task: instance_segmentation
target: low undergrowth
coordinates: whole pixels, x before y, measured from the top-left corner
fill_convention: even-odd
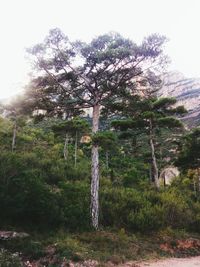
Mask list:
[[[189,256],[200,255],[200,236],[193,234],[189,234],[181,230],[175,231],[170,228],[166,228],[160,232],[142,235],[138,234],[129,233],[122,229],[118,231],[110,230],[103,230],[95,232],[69,233],[62,230],[57,232],[42,234],[32,234],[30,238],[2,241],[0,242],[1,250],[0,257],[1,267],[29,266],[24,263],[35,264],[30,266],[39,266],[60,267],[62,262],[81,262],[91,260],[101,265],[107,265],[109,262],[115,265],[131,260],[149,259],[174,256],[172,257],[185,257]],[[3,266],[2,261],[6,261]],[[24,264],[20,265],[20,261]]]

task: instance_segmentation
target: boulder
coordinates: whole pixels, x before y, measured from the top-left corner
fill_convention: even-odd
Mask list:
[[[23,232],[7,231],[0,231],[0,240],[8,240],[18,238],[22,238],[29,237],[29,234]]]
[[[164,185],[170,185],[175,177],[179,176],[180,173],[177,167],[171,166],[165,168],[161,171],[159,179],[161,184]]]

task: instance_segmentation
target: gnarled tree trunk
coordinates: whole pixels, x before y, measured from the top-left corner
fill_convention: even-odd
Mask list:
[[[98,146],[97,144],[93,144],[92,149],[92,160],[91,179],[91,214],[92,226],[96,229],[98,229],[99,209],[99,155]],[[93,108],[93,121],[92,130],[93,134],[97,132],[98,132],[99,126],[100,107],[99,105],[95,105]]]
[[[157,162],[155,154],[155,148],[153,140],[153,131],[151,118],[149,122],[150,126],[150,145],[151,149],[152,163],[152,176],[154,177],[152,177],[154,181],[156,188],[159,188],[159,182],[158,171]]]

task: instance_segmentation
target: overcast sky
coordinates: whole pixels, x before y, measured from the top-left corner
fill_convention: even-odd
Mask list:
[[[189,77],[200,77],[200,0],[71,0],[0,0],[0,31],[1,35],[0,46],[0,98],[6,98],[21,90],[24,84],[28,82],[27,73],[31,71],[29,65],[25,57],[25,48],[42,41],[47,34],[50,28],[58,27],[67,34],[70,39],[81,39],[85,41],[89,41],[94,37],[110,31],[116,31],[136,42],[140,42],[144,37],[152,33],[159,33],[167,36],[169,39],[165,52],[170,56],[172,63],[168,69],[175,69],[183,73]]]

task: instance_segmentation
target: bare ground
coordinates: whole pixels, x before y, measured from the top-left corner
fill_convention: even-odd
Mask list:
[[[147,261],[139,263],[130,262],[123,265],[120,267],[200,267],[200,256],[196,257],[186,258],[173,258],[161,260],[151,261]]]

